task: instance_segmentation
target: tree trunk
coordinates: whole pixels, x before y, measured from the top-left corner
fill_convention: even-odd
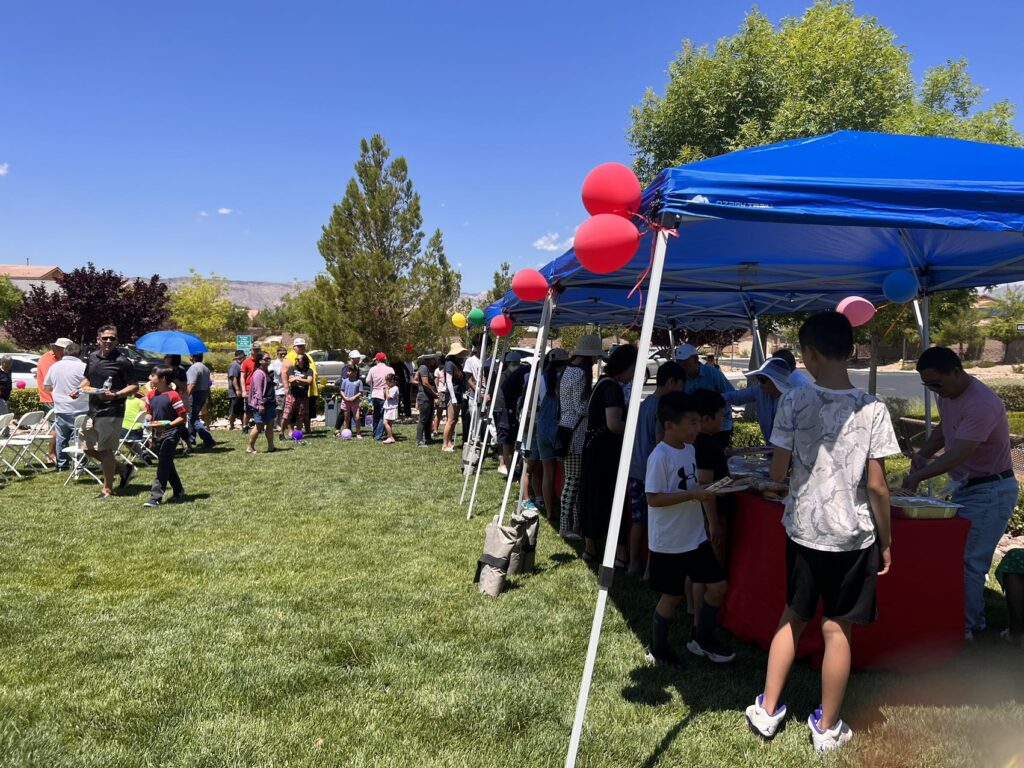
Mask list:
[[[878,347],[878,341],[876,336],[872,334],[869,338],[870,362],[868,384],[868,393],[872,395],[876,394],[877,388]]]

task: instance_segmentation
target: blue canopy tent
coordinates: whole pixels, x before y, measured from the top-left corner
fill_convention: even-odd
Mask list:
[[[681,327],[745,327],[758,315],[832,307],[844,296],[855,294],[882,303],[882,281],[895,270],[914,269],[924,293],[1024,280],[1024,149],[959,140],[844,131],[824,136],[753,148],[663,171],[644,192],[642,213],[651,220],[667,214],[685,217],[668,243],[657,325]],[[610,275],[597,275],[582,269],[572,249],[540,270],[560,291],[552,321],[555,326],[582,322],[631,323],[638,316],[639,296],[626,297],[651,261],[653,231],[648,231],[629,265]],[[523,302],[510,293],[486,309],[487,318],[504,311],[519,323],[538,323],[542,305]]]
[[[638,357],[646,360],[654,324],[670,327],[745,327],[760,315],[830,307],[852,293],[880,303],[884,279],[894,271],[910,269],[917,275],[922,303],[922,343],[928,344],[928,293],[1024,280],[1024,149],[957,140],[845,131],[754,148],[663,171],[643,193],[642,216],[679,234],[671,238],[664,229],[649,229],[630,263],[611,275],[595,275],[582,268],[571,250],[540,270],[558,290],[543,304],[524,303],[511,294],[487,308],[487,320],[504,311],[519,323],[541,323],[538,352],[542,353],[548,326],[587,322],[635,324],[642,317]],[[566,765],[575,765],[608,592],[640,399],[630,398],[605,553],[599,575],[599,591]],[[645,307],[629,291],[643,281]],[[644,371],[639,365],[632,389],[640,392]]]

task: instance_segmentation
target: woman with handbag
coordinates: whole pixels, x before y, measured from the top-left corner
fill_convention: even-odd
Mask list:
[[[559,528],[560,535],[569,542],[582,540],[578,500],[578,496],[584,439],[587,427],[587,407],[592,390],[594,361],[603,352],[600,337],[593,334],[587,334],[580,337],[571,359],[563,372],[559,385],[559,397],[560,415],[556,437],[555,454],[562,459],[564,471]]]
[[[625,427],[626,402],[622,386],[632,379],[637,360],[637,348],[631,345],[625,344],[615,349],[608,359],[602,376],[595,386],[588,405],[587,432],[582,456],[580,505],[582,528],[585,539],[583,558],[589,561],[598,559],[598,548],[607,535]],[[629,562],[625,542],[625,529],[620,529],[619,549],[615,562],[616,566],[626,567]]]

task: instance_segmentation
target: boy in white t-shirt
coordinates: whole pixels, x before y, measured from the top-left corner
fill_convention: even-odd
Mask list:
[[[653,615],[652,642],[647,653],[647,660],[675,667],[680,662],[668,642],[669,628],[678,606],[685,594],[687,576],[696,584],[705,584],[704,602],[697,612],[694,637],[687,645],[688,651],[718,663],[733,661],[735,654],[714,638],[717,611],[725,597],[727,586],[724,570],[716,558],[706,534],[704,512],[701,502],[714,498],[697,480],[694,442],[700,430],[700,418],[689,396],[679,392],[668,392],[658,402],[658,420],[664,431],[663,441],[655,446],[648,459],[645,480],[645,489],[648,506],[649,582],[652,589],[661,594]]]
[[[876,576],[886,574],[890,565],[890,501],[883,458],[900,453],[888,411],[882,401],[852,386],[845,363],[853,351],[853,331],[848,319],[836,312],[825,312],[808,318],[798,331],[804,362],[816,384],[795,388],[781,398],[770,435],[774,447],[771,478],[782,482],[791,468],[790,490],[782,521],[787,533],[787,604],[770,648],[764,691],[745,712],[749,726],[765,738],[773,738],[787,712],[780,699],[800,635],[822,601],[822,630],[825,642],[821,705],[807,720],[815,750],[829,751],[851,740],[853,731],[838,717],[849,676],[852,624],[870,624],[877,616],[875,596]]]

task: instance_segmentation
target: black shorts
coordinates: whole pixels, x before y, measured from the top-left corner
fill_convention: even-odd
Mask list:
[[[229,416],[242,416],[244,404],[244,399],[239,397],[229,398]]]
[[[649,582],[651,589],[658,593],[673,596],[682,596],[685,591],[685,581],[688,576],[694,583],[711,584],[726,580],[726,574],[716,557],[709,541],[705,540],[696,549],[680,553],[663,553],[651,551],[649,557]]]
[[[869,624],[877,618],[876,591],[877,572],[880,568],[881,557],[877,542],[864,549],[851,551],[836,552],[815,550],[796,543],[787,537],[786,551],[787,567],[787,604],[799,618],[809,621],[815,618],[819,597],[823,605],[823,617],[839,621],[857,624]]]
[[[506,409],[497,409],[494,414],[496,434],[496,438],[498,445],[514,445],[518,436],[519,426],[519,422],[513,419],[511,414]]]

